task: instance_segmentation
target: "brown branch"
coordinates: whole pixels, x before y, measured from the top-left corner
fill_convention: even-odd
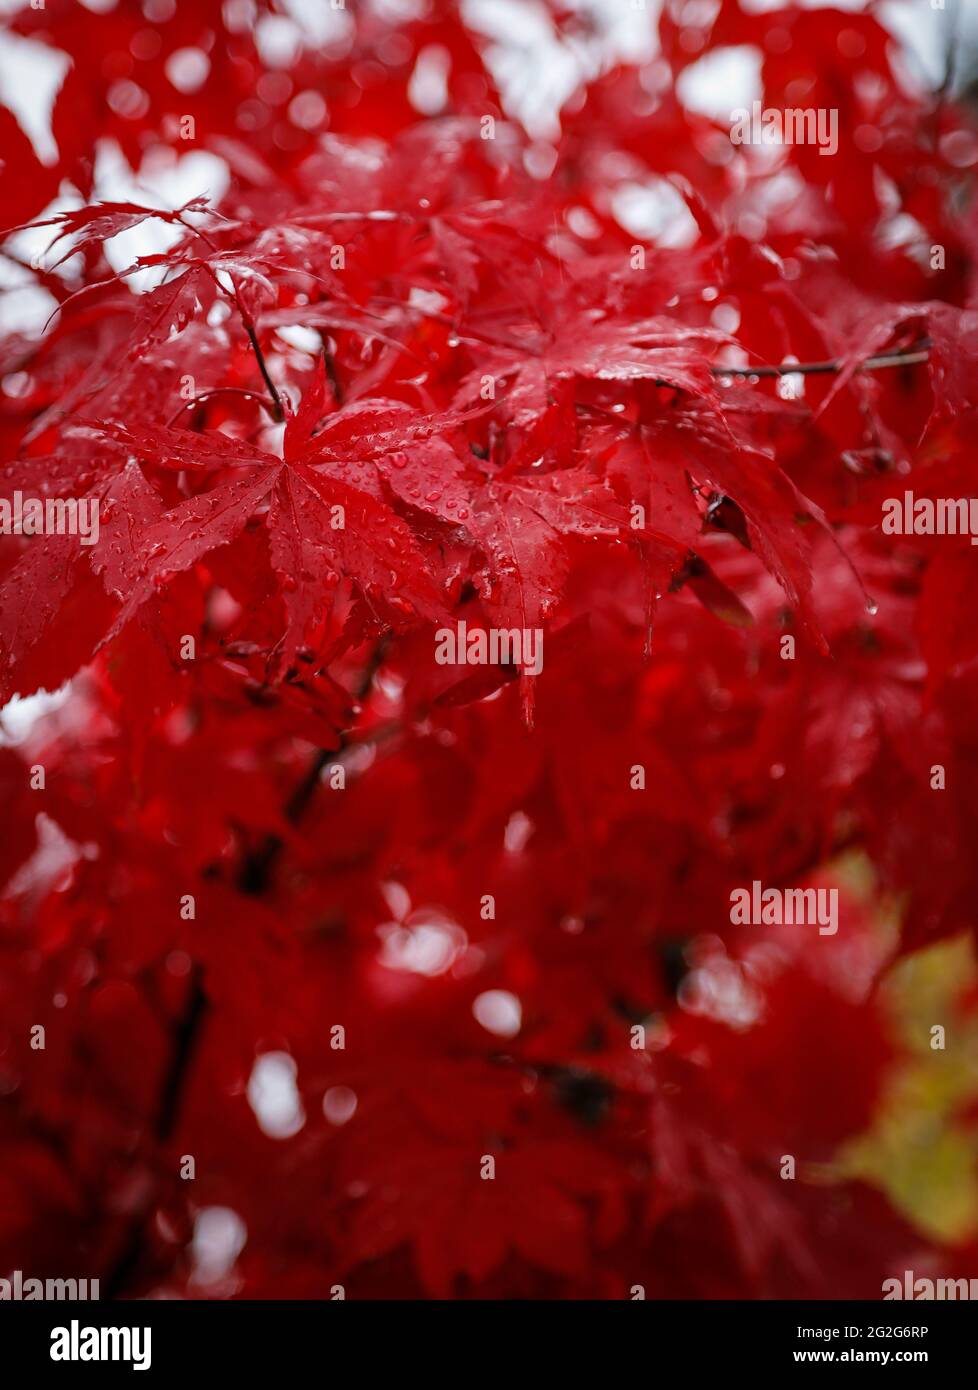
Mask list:
[[[319,784],[322,771],[335,757],[351,745],[348,734],[343,734],[337,750],[318,750],[302,779],[291,794],[285,806],[284,815],[290,824],[297,824],[304,813],[311,798]],[[381,638],[376,644],[362,673],[354,694],[358,703],[366,699],[385,656],[387,645],[387,638]]]
[[[246,331],[257,359],[258,365],[275,408],[277,422],[281,422],[285,417],[282,399],[269,373],[258,339],[254,325],[247,317],[244,322]]]
[[[334,357],[327,347],[321,333],[323,362],[326,375],[333,393],[335,404],[340,409],[344,403],[344,394],[342,386],[339,380]]]
[[[843,370],[843,363],[836,358],[820,362],[806,363],[783,363],[776,365],[763,365],[744,367],[731,367],[711,365],[710,370],[715,377],[732,376],[747,378],[753,377],[776,378],[797,374],[804,375],[833,374]],[[867,358],[857,365],[857,370],[878,370],[922,364],[929,360],[930,341],[925,338],[909,349]]]
[[[174,1043],[169,1066],[161,1088],[154,1129],[156,1137],[161,1143],[169,1138],[175,1128],[183,1089],[208,1005],[208,1000],[203,985],[202,972],[199,965],[195,965],[191,977],[191,982],[183,1010],[174,1029]]]
[[[324,768],[341,756],[354,742],[348,731],[342,734],[337,749],[319,749],[311,760],[304,774],[286,800],[283,815],[291,826],[299,823],[320,783]],[[237,886],[243,892],[253,895],[262,894],[267,888],[273,867],[285,844],[280,835],[269,834],[256,849],[245,856],[237,878]],[[358,703],[366,698],[384,658],[388,640],[384,637],[377,642],[364,669],[354,694]]]
[[[174,1131],[184,1090],[208,1005],[200,965],[195,965],[184,1006],[173,1028],[173,1045],[167,1070],[163,1078],[153,1124],[153,1136],[158,1145],[164,1144]],[[121,1297],[130,1277],[138,1267],[144,1248],[145,1225],[153,1205],[152,1191],[142,1203],[130,1223],[124,1242],[102,1282],[106,1298],[111,1299]]]
[[[270,397],[274,404],[276,422],[280,423],[285,417],[281,396],[271,377],[258,339],[253,320],[241,301],[232,277],[228,276],[232,287],[229,291],[208,261],[199,261],[200,265],[216,286],[218,292],[230,300],[234,304],[250,342]]]

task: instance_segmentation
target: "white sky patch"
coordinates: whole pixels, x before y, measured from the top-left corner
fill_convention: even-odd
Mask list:
[[[17,332],[30,336],[39,336],[57,305],[56,299],[50,292],[38,285],[28,270],[19,268],[8,261],[0,259],[0,335]]]
[[[191,1252],[194,1267],[193,1282],[202,1285],[213,1284],[227,1277],[246,1242],[248,1230],[239,1215],[228,1207],[213,1206],[201,1208],[196,1217]]]
[[[96,151],[94,201],[132,202],[169,211],[203,194],[214,206],[223,198],[231,177],[226,161],[207,151],[197,150],[178,156],[176,152],[158,145],[144,161],[138,174],[131,168],[115,141],[101,140]],[[0,331],[39,332],[56,304],[51,294],[30,282],[30,275],[0,261],[0,288],[15,286],[14,292],[0,295]],[[106,259],[115,271],[125,270],[139,257],[164,252],[175,244],[184,233],[162,221],[150,220],[104,242]],[[57,229],[47,226],[17,232],[9,241],[10,248],[24,261],[50,265],[69,249],[69,240],[59,241],[52,256],[47,255]],[[60,194],[34,220],[41,221],[82,206],[80,193],[65,181]],[[125,283],[135,292],[143,292],[160,284],[164,271],[154,267],[127,277]],[[73,276],[69,262],[56,272],[70,285]]]
[[[297,1068],[294,1059],[286,1052],[267,1052],[256,1058],[247,1086],[247,1098],[263,1133],[273,1138],[284,1139],[295,1135],[305,1124],[306,1118],[297,1086]]]
[[[38,720],[46,714],[63,706],[70,695],[70,681],[53,692],[41,691],[27,697],[13,696],[0,711],[0,746],[14,746],[27,740]]]
[[[761,996],[740,965],[724,956],[713,957],[701,967],[693,969],[681,982],[678,996],[680,1005],[688,1012],[708,1017],[737,1029],[749,1028],[758,1021],[762,1010]]]
[[[699,234],[696,223],[683,198],[673,185],[664,179],[652,178],[642,183],[627,183],[616,189],[612,198],[612,210],[617,221],[630,234],[666,248],[681,248],[694,244]]]
[[[498,990],[488,990],[477,996],[473,1001],[472,1012],[478,1023],[487,1031],[497,1036],[509,1038],[514,1037],[519,1033],[522,1023],[522,1011],[520,1002],[517,997],[508,991]]]
[[[605,40],[611,53],[625,62],[647,61],[659,51],[658,36],[658,24],[664,0],[645,0],[644,7],[619,3],[608,6],[601,0],[573,0],[572,8],[591,11],[604,29]]]
[[[299,55],[303,42],[303,35],[300,26],[285,15],[265,14],[258,22],[255,28],[255,40],[263,63],[269,67],[292,67]]]
[[[178,157],[174,151],[158,149],[143,164],[137,176],[114,141],[101,141],[96,160],[96,185],[100,199],[108,201],[129,201],[170,211],[197,196],[205,195],[213,205],[219,202],[226,192],[230,177],[226,161],[206,151],[192,151]],[[104,242],[106,258],[115,270],[124,270],[139,257],[165,252],[183,236],[181,229],[155,220],[149,220]],[[127,277],[127,284],[137,292],[158,284],[162,275],[155,269]]]
[[[917,245],[922,247],[926,243],[929,252],[929,235],[921,223],[910,214],[902,212],[890,218],[881,229],[879,235],[879,246],[888,250],[896,248]]]
[[[423,115],[432,116],[439,114],[445,109],[448,101],[448,80],[451,70],[451,58],[447,49],[440,45],[428,45],[419,52],[408,86],[408,97],[413,107]]]
[[[852,12],[864,11],[867,7],[867,0],[795,0],[799,8],[805,10],[814,10],[824,8],[830,8]],[[741,7],[746,14],[757,15],[785,7],[785,0],[741,0]]]
[[[329,1088],[325,1093],[323,1101],[323,1112],[328,1122],[337,1127],[343,1126],[353,1118],[358,1105],[358,1099],[355,1092],[350,1087],[340,1085]]]
[[[301,29],[305,42],[311,46],[328,45],[350,37],[355,29],[355,22],[349,9],[335,6],[330,0],[279,0],[279,6]]]
[[[405,23],[423,18],[426,14],[428,9],[427,0],[373,0],[374,7],[382,19],[393,21],[397,21]]]
[[[465,24],[491,40],[482,56],[500,90],[507,112],[521,122],[531,138],[554,139],[559,133],[558,111],[577,88],[586,65],[584,51],[576,51],[559,40],[546,10],[532,0],[463,0],[462,11]]]
[[[445,973],[463,954],[469,945],[466,933],[439,908],[428,906],[412,910],[411,898],[404,886],[395,880],[387,880],[379,886],[394,920],[380,924],[376,930],[381,943],[379,955],[380,963],[388,969],[396,972],[435,976]]]
[[[403,884],[395,880],[386,880],[381,886],[381,892],[393,917],[402,920],[411,912],[411,898]]]
[[[11,877],[3,892],[3,898],[13,898],[34,892],[39,898],[49,891],[68,886],[74,866],[84,857],[91,858],[97,856],[97,847],[90,845],[83,846],[72,840],[52,818],[41,812],[36,817],[37,844],[33,853]]]
[[[280,325],[275,330],[278,337],[290,346],[300,351],[317,355],[321,347],[321,339],[318,332],[301,324],[293,325]]]
[[[417,974],[431,977],[447,972],[467,947],[467,935],[457,924],[447,920],[433,918],[404,924],[386,923],[377,928],[381,941],[380,963],[386,968],[396,972]]]
[[[559,110],[584,81],[619,63],[649,60],[658,52],[657,24],[664,0],[646,0],[640,7],[625,0],[566,0],[565,8],[579,13],[592,32],[586,41],[558,34],[546,9],[532,0],[463,0],[462,11],[466,26],[492,41],[484,58],[500,90],[506,112],[522,123],[530,136],[540,140],[554,139],[559,132]]]
[[[741,321],[741,315],[739,310],[735,305],[728,303],[723,303],[715,306],[711,313],[711,324],[721,331],[732,335],[736,333]]]
[[[510,815],[504,831],[504,846],[507,852],[515,854],[521,853],[534,831],[534,824],[524,812],[517,810]]]
[[[200,48],[183,48],[174,51],[166,60],[165,71],[170,82],[181,93],[190,93],[198,91],[206,81],[211,69],[210,57]]]
[[[0,89],[3,104],[11,110],[25,134],[29,137],[40,160],[49,167],[57,163],[58,149],[53,135],[51,118],[55,99],[71,63],[67,54],[46,44],[0,30]]]
[[[23,260],[29,262],[36,257],[39,264],[46,264],[50,258],[46,257],[47,248],[51,245],[56,229],[48,226],[25,229],[14,234],[6,244]],[[61,183],[61,192],[36,216],[35,221],[47,221],[62,212],[77,209],[82,203],[79,193],[66,180]],[[68,279],[68,272],[61,268],[57,273],[64,279]]]
[[[900,63],[914,71],[918,81],[932,89],[943,82],[954,0],[950,0],[946,11],[933,10],[928,4],[908,5],[902,0],[884,0],[877,17],[900,42]],[[969,47],[974,51],[977,11],[972,8],[970,20],[964,0],[958,0],[961,17],[957,46],[959,50],[957,61],[959,71],[967,71],[968,63],[961,50]]]
[[[762,98],[761,69],[762,51],[751,44],[717,48],[686,68],[678,77],[676,87],[678,98],[687,109],[724,124],[729,123],[732,111],[737,108],[750,108],[753,101]]]

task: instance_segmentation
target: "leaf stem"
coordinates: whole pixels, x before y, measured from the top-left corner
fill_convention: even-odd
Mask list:
[[[212,397],[223,394],[232,394],[241,395],[253,400],[275,419],[275,409],[274,402],[270,399],[261,395],[255,391],[245,388],[226,386],[210,388],[194,396],[182,404],[166,422],[167,428],[171,427],[183,411],[208,400]]]
[[[256,357],[259,368],[271,398],[274,404],[276,422],[281,422],[285,417],[282,399],[269,373],[258,339],[254,325],[249,317],[244,317],[244,325]]]
[[[229,291],[212,266],[206,260],[200,263],[215,285],[219,292],[231,300],[235,306],[252,347],[261,373],[274,406],[275,413],[273,417],[278,424],[286,418],[281,396],[270,375],[258,338],[253,320],[243,304],[232,277],[228,275],[231,286]]]

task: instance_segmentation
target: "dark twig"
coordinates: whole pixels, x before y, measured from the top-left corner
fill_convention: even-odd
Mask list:
[[[320,783],[323,770],[355,742],[347,733],[342,734],[337,749],[318,749],[302,777],[290,794],[285,804],[283,813],[290,826],[299,823]],[[238,876],[237,885],[241,891],[256,895],[266,890],[273,867],[285,844],[279,835],[269,834],[257,848],[245,856]],[[366,699],[386,653],[387,641],[385,636],[377,642],[363,671],[354,695],[358,703]]]
[[[183,1010],[174,1030],[174,1043],[169,1066],[161,1088],[155,1124],[155,1135],[161,1143],[169,1138],[176,1124],[183,1089],[208,1005],[200,967],[194,966],[190,986]]]
[[[285,806],[284,814],[290,824],[297,824],[301,819],[313,794],[319,784],[322,771],[333,759],[349,745],[348,735],[344,734],[341,738],[339,750],[319,749],[303,777],[291,794]],[[366,699],[372,687],[373,682],[386,654],[387,638],[381,638],[376,644],[362,673],[354,694],[358,703]]]
[[[206,260],[199,263],[213,282],[219,293],[231,300],[236,308],[255,355],[258,366],[274,406],[276,423],[286,419],[281,396],[270,375],[258,338],[253,320],[242,302],[233,280],[229,277],[232,289],[228,289],[214,269]]]
[[[281,422],[285,417],[282,399],[269,373],[265,359],[259,343],[254,325],[247,316],[244,320],[244,325],[256,357],[260,371],[266,384],[270,396],[274,404],[276,421]]]
[[[184,1090],[208,1005],[201,969],[197,964],[192,972],[190,985],[183,1009],[173,1028],[173,1045],[167,1070],[163,1078],[153,1126],[153,1135],[158,1144],[166,1143],[174,1131]],[[105,1296],[109,1299],[121,1297],[130,1277],[138,1267],[143,1250],[145,1225],[152,1206],[152,1197],[147,1197],[131,1221],[125,1241],[102,1283]]]
[[[803,375],[831,374],[840,372],[844,366],[837,358],[820,362],[806,363],[787,363],[742,367],[710,366],[711,373],[716,377],[731,376],[747,378],[777,378],[796,374]],[[930,340],[922,339],[910,349],[867,358],[858,364],[858,370],[877,370],[921,364],[929,360]]]
[[[344,392],[338,377],[334,356],[328,348],[324,339],[322,345],[322,350],[325,372],[331,388],[337,408],[343,407],[344,399]]]

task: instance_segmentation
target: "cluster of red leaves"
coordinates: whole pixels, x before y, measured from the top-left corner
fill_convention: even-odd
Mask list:
[[[482,49],[452,0],[427,0],[409,21],[349,0],[341,32],[280,68],[261,62],[255,22],[285,14],[268,0],[121,0],[104,15],[64,0],[10,21],[72,58],[51,119],[61,159],[48,169],[2,107],[4,224],[37,219],[66,179],[83,203],[50,224],[62,240],[37,274],[61,305],[43,337],[0,340],[2,493],[99,498],[101,537],[6,538],[0,547],[0,699],[73,685],[22,746],[0,748],[6,831],[0,847],[0,1268],[102,1278],[104,1291],[365,1296],[676,1296],[878,1295],[887,1273],[925,1266],[924,1243],[871,1188],[827,1179],[819,1166],[869,1123],[894,1056],[874,986],[885,963],[865,905],[845,897],[839,934],[729,925],[731,887],[828,883],[842,850],[865,851],[882,895],[901,896],[905,951],[974,925],[978,644],[968,622],[978,554],[964,539],[881,537],[880,501],[905,487],[934,498],[974,491],[969,439],[978,419],[978,314],[971,308],[978,230],[968,197],[976,139],[953,107],[906,92],[892,70],[893,44],[872,16],[793,8],[751,16],[729,0],[706,22],[677,0],[663,5],[655,62],[600,73],[569,102],[545,151],[505,119]],[[229,161],[228,196],[162,215],[181,239],[137,264],[157,286],[136,295],[103,256],[105,241],[158,212],[91,200],[95,140],[111,136],[133,164],[164,145],[182,154],[188,114],[197,143]],[[838,108],[839,154],[787,147],[775,163],[678,103],[674,82],[694,58],[743,42],[760,47],[765,104]],[[542,675],[437,666],[434,630],[457,623],[546,630]],[[645,245],[645,266],[614,212],[624,188],[666,178],[695,226],[681,250]],[[302,1120],[289,1138],[262,1133],[248,1099],[256,1055],[291,1054]],[[248,1231],[231,1283],[207,1285],[191,1242],[197,1213],[231,1207]],[[435,45],[450,55],[444,112],[421,118],[408,88],[419,53]],[[726,365],[834,361],[790,391]],[[211,75],[191,94],[167,78],[167,60],[189,47],[207,54]],[[484,996],[519,1000],[520,1030],[486,1031],[472,1004]],[[555,42],[585,44],[585,13],[550,6]],[[868,372],[861,362],[925,342],[928,361]]]

